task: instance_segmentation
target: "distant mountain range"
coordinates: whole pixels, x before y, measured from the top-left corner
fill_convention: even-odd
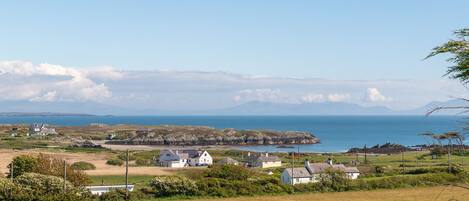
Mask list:
[[[415,109],[398,111],[382,106],[367,107],[352,103],[336,102],[308,103],[298,104],[263,102],[253,101],[228,108],[200,111],[167,111],[155,109],[149,109],[143,110],[124,108],[97,103],[89,102],[41,102],[19,101],[0,101],[0,116],[79,116],[102,115],[424,115],[429,111],[439,106],[461,106],[468,105],[468,102],[458,99],[454,99],[443,102],[431,102],[421,107]],[[435,113],[435,115],[446,115],[459,113],[460,111],[443,110]]]

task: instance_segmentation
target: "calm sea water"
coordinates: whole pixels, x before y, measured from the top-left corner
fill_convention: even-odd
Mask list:
[[[427,142],[417,134],[427,131],[435,132],[435,133],[451,131],[457,131],[462,132],[463,117],[459,116],[433,116],[429,117],[419,116],[69,116],[67,117],[0,117],[0,123],[28,123],[41,122],[56,125],[86,125],[91,123],[120,124],[159,125],[163,124],[178,125],[203,125],[217,128],[260,129],[307,131],[312,133],[321,139],[321,144],[309,145],[299,145],[300,151],[305,152],[333,152],[344,151],[352,147],[361,147],[366,144],[370,146],[377,144],[383,144],[388,142],[409,145],[423,144]],[[257,151],[291,151],[297,149],[282,149],[275,146],[243,146],[241,149]]]

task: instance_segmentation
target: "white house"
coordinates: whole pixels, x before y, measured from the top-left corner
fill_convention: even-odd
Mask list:
[[[332,164],[332,160],[329,160],[328,163],[310,163],[306,159],[304,167],[298,168],[286,168],[281,175],[281,179],[282,183],[287,184],[296,184],[307,183],[318,182],[321,175],[325,173],[329,169],[338,170],[342,171],[346,174],[349,179],[357,179],[360,173],[356,167],[347,167],[342,164]]]
[[[212,164],[213,160],[211,156],[207,151],[191,150],[162,150],[158,159],[159,164],[164,167],[172,167],[177,168],[191,166],[207,166]]]
[[[251,156],[249,152],[248,154],[248,166],[253,167],[267,168],[274,167],[279,167],[282,165],[281,160],[279,157],[271,155],[269,155],[269,153],[262,154],[255,156]]]
[[[28,135],[31,136],[40,136],[53,135],[57,134],[55,128],[50,128],[48,124],[41,124],[33,123],[35,124],[31,124],[30,126]]]

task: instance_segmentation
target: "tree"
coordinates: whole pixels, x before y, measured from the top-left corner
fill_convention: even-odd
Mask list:
[[[453,32],[457,39],[453,39],[437,47],[433,48],[433,50],[425,59],[436,56],[437,55],[449,53],[452,56],[446,60],[455,65],[448,67],[447,73],[445,75],[453,79],[457,79],[463,83],[463,84],[467,84],[469,81],[469,40],[468,42],[469,36],[469,28],[465,28]]]

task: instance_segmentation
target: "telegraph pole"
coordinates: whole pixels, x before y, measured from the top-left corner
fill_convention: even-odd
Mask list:
[[[10,178],[13,183],[14,171],[14,158],[11,163],[10,173],[11,173],[10,177],[12,178]]]
[[[125,166],[126,164],[125,177],[125,199],[126,201],[130,200],[127,198],[129,198],[128,185],[128,163],[129,155],[129,151],[127,148],[126,155],[126,161]]]
[[[364,150],[364,163],[367,164],[367,148],[365,143]]]
[[[66,184],[67,170],[66,162],[64,159],[63,163],[64,167],[64,175],[63,179],[64,181],[63,186],[63,190],[65,194],[66,190]]]
[[[291,174],[292,172],[291,177],[292,175],[291,181],[292,187],[294,184],[294,150],[292,153],[292,159]]]

